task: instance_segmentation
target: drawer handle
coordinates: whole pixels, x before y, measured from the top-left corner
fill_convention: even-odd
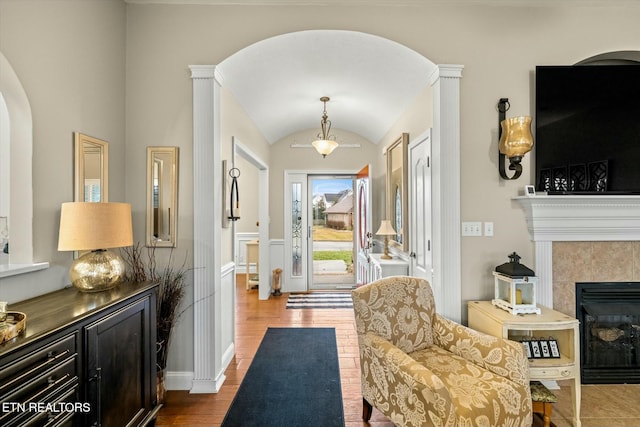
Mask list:
[[[47,359],[42,362],[36,366],[23,373],[17,377],[6,383],[1,387],[3,388],[8,387],[13,389],[13,384],[19,384],[24,382],[29,379],[29,377],[33,375],[40,370],[50,365],[57,363],[57,361],[65,357],[70,354],[70,349],[66,349],[57,355],[52,352],[47,353]]]

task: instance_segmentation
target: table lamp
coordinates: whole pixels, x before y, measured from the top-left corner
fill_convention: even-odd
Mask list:
[[[385,236],[384,245],[384,254],[380,257],[383,259],[392,259],[392,256],[389,255],[389,236],[396,235],[397,233],[393,228],[389,220],[382,220],[379,228],[376,233],[377,235],[381,235]]]
[[[86,292],[95,292],[107,290],[116,286],[123,278],[125,271],[125,263],[119,255],[107,250],[113,248],[131,246],[133,242],[132,231],[131,208],[130,204],[124,203],[106,203],[71,202],[63,203],[61,209],[58,251],[90,251],[77,258],[72,264],[70,270],[70,277],[73,285],[81,291]]]

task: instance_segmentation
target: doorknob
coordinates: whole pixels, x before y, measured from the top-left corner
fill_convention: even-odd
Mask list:
[[[411,258],[415,258],[417,257],[416,253],[412,251],[412,253],[411,251],[409,255]]]

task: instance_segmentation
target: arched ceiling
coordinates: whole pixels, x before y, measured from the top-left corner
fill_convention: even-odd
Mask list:
[[[374,143],[378,143],[414,99],[427,85],[436,66],[425,57],[398,43],[376,36],[355,31],[311,30],[281,35],[258,42],[239,51],[218,65],[224,86],[231,91],[237,101],[245,110],[268,141],[273,143],[291,134],[310,129],[319,130],[323,107],[320,97],[328,95],[331,99],[327,104],[327,112],[334,129],[347,130],[358,134]]]

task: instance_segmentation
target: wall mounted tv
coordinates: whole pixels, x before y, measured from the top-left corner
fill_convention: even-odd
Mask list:
[[[536,66],[536,133],[535,137],[536,173],[536,190],[556,194],[640,194],[640,65],[578,65],[574,66]]]

